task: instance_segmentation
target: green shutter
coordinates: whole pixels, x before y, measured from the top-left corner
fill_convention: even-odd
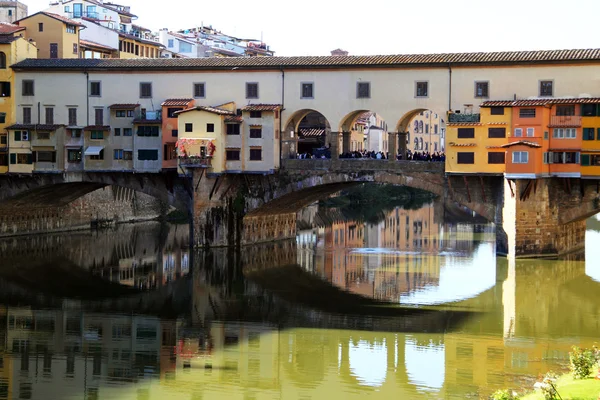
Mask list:
[[[16,153],[11,153],[10,156],[10,164],[16,164]]]
[[[17,141],[21,141],[21,131],[15,131],[14,134],[14,140]]]
[[[590,155],[588,154],[582,154],[581,157],[581,165],[584,166],[589,166],[590,164]]]
[[[597,131],[597,140],[600,140],[600,128],[598,128]]]
[[[27,154],[27,164],[33,164],[33,159],[32,154]]]

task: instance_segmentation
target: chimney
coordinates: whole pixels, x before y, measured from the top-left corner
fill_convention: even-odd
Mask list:
[[[331,52],[331,56],[347,56],[349,55],[348,51],[343,50],[338,48],[339,49],[332,50]]]

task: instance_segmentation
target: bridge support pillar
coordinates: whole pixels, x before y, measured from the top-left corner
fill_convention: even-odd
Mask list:
[[[342,153],[349,153],[351,150],[351,132],[342,132]]]
[[[402,155],[402,159],[406,159],[407,153],[407,132],[398,132],[397,141],[397,154],[401,154]]]
[[[397,133],[395,132],[388,132],[388,152],[387,156],[389,161],[396,161],[397,149]]]
[[[327,142],[327,146],[329,146],[330,151],[331,155],[331,159],[338,160],[339,158],[339,132],[328,132]]]

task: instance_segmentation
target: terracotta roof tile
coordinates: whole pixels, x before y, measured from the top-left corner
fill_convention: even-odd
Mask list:
[[[84,130],[88,131],[95,130],[110,131],[112,127],[108,126],[96,125],[90,125],[92,126],[88,126],[84,127]]]
[[[7,127],[4,129],[11,130],[26,130],[49,131],[54,131],[60,128],[65,126],[66,125],[55,124],[57,125],[45,124],[14,124],[12,125]]]
[[[234,115],[236,116],[226,116],[225,118],[225,122],[243,123],[243,118],[240,116]]]
[[[20,31],[24,30],[27,28],[21,26],[9,23],[4,22],[0,22],[0,34],[4,35],[9,34],[13,34]]]
[[[123,103],[121,104],[114,104],[109,106],[109,107],[107,108],[112,109],[132,110],[140,106],[140,104],[128,103]]]
[[[491,101],[487,101],[481,104],[481,107],[517,107],[540,106],[562,104],[600,104],[600,98],[596,97],[591,97],[587,98],[554,98],[532,99],[526,99],[510,101],[510,100]]]
[[[204,111],[220,115],[235,115],[233,112],[219,108],[214,107],[202,106],[198,106],[184,110],[176,112],[175,114],[179,114],[188,112],[193,111]]]
[[[174,98],[172,99],[168,99],[161,103],[161,106],[186,106],[191,102],[194,100],[190,98]]]
[[[277,104],[252,104],[246,106],[242,108],[242,111],[273,111],[277,110],[281,108],[281,105]]]
[[[450,142],[449,145],[453,147],[475,147],[476,145],[476,143],[460,143]]]
[[[573,50],[560,50],[472,53],[422,54],[367,56],[322,56],[284,57],[248,57],[220,58],[216,57],[180,59],[30,59],[17,63],[14,67],[25,69],[49,68],[60,69],[77,69],[88,68],[111,69],[144,69],[165,70],[230,69],[234,67],[241,69],[320,68],[393,67],[437,66],[441,67],[467,65],[501,65],[600,62],[600,49],[577,49]]]
[[[85,48],[86,47],[97,48],[111,51],[115,51],[118,49],[95,42],[81,39],[80,40],[80,46]]]
[[[77,26],[83,28],[87,27],[86,26],[76,21],[57,14],[52,13],[45,11],[41,11],[34,14],[30,15],[15,22],[17,25],[21,21],[28,19],[36,15],[42,14],[62,22],[66,24]]]
[[[455,126],[482,126],[482,123],[478,122],[448,122],[447,125],[448,126],[450,127]]]

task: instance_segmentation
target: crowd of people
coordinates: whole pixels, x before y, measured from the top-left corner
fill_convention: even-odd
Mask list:
[[[414,152],[408,149],[404,157],[400,152],[396,156],[396,160],[420,161],[435,162],[445,162],[445,152]],[[339,159],[380,159],[385,160],[389,158],[389,153],[370,151],[362,150],[364,151],[356,151],[340,154]],[[327,159],[331,158],[331,154],[328,148],[326,149],[317,149],[313,152],[297,153],[297,159]]]

